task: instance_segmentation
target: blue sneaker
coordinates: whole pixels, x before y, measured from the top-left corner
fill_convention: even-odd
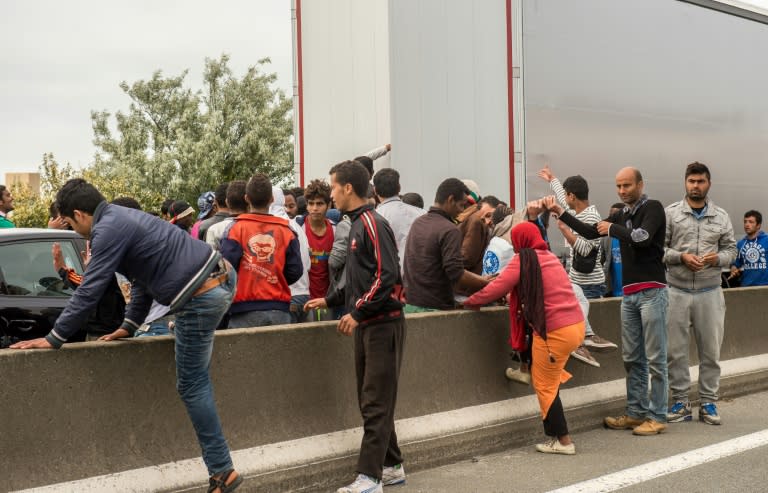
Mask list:
[[[702,403],[699,410],[699,420],[711,425],[721,425],[721,420],[720,416],[718,413],[717,408],[715,403],[711,402]]]
[[[667,421],[670,423],[690,421],[692,420],[692,412],[690,403],[686,402],[678,401],[668,409],[667,416]]]

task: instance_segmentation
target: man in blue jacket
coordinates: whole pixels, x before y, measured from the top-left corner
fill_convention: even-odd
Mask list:
[[[204,243],[190,237],[186,232],[158,218],[140,211],[109,204],[94,186],[81,179],[71,179],[63,186],[56,198],[61,215],[71,228],[91,242],[91,258],[80,285],[46,337],[17,343],[10,348],[17,349],[59,348],[83,325],[117,271],[132,281],[131,300],[120,328],[101,339],[108,340],[131,336],[146,317],[153,299],[166,306],[176,313],[175,344],[177,370],[177,388],[195,429],[210,477],[210,493],[233,491],[243,480],[234,470],[227,443],[223,435],[214,399],[209,370],[215,328],[230,305],[238,278],[230,265]]]

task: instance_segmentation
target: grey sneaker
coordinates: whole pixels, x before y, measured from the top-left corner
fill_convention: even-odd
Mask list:
[[[531,385],[531,377],[530,373],[517,369],[511,368],[507,368],[505,372],[506,378],[512,381],[526,385]]]
[[[338,489],[336,493],[383,493],[382,483],[376,479],[363,474],[358,474],[356,480],[352,483],[344,487]]]
[[[667,416],[667,422],[671,423],[688,421],[692,421],[692,415],[691,406],[689,402],[677,401],[668,409]]]
[[[721,425],[721,419],[719,414],[715,403],[711,402],[702,403],[699,409],[699,420],[711,425]]]
[[[406,480],[405,472],[402,463],[394,466],[384,466],[382,474],[382,486],[388,486],[401,484],[405,484]]]
[[[570,353],[572,357],[586,364],[596,367],[600,368],[600,363],[593,357],[588,349],[583,345],[581,345],[575,350]]]
[[[619,347],[614,343],[595,334],[590,336],[585,337],[583,345],[595,351],[599,352],[616,350]]]

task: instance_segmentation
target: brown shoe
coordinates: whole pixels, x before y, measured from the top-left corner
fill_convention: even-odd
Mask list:
[[[643,436],[647,436],[656,435],[665,432],[667,427],[665,423],[661,423],[650,419],[646,419],[642,424],[634,428],[633,433],[635,435]]]
[[[604,427],[617,430],[622,430],[633,429],[638,426],[639,426],[645,422],[641,419],[633,418],[627,415],[623,415],[618,417],[608,417],[604,418]]]

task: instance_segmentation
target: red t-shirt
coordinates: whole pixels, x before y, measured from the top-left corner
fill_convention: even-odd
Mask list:
[[[304,224],[305,231],[307,235],[311,265],[309,272],[309,284],[310,298],[324,298],[327,294],[330,282],[328,263],[329,258],[334,242],[334,233],[332,223],[326,218],[326,231],[323,236],[319,236],[314,233],[310,225],[309,217],[307,217]]]

